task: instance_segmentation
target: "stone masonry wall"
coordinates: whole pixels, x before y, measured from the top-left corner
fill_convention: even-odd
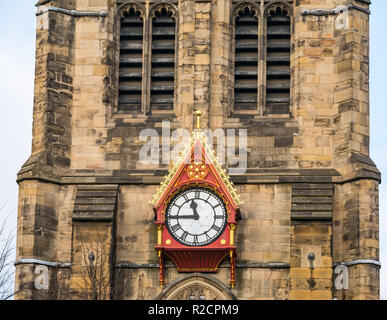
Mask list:
[[[53,167],[57,170],[68,168],[70,164],[71,134],[71,107],[73,100],[73,73],[72,62],[74,30],[74,21],[72,17],[55,12],[50,12],[37,18],[37,40],[35,82],[34,113],[34,118],[32,152],[32,156],[41,155],[43,163],[48,167]],[[67,5],[71,6],[74,1],[56,1],[58,6]]]
[[[171,130],[182,128],[193,130],[193,111],[203,111],[203,128],[247,129],[247,173],[230,176],[244,199],[236,235],[237,251],[237,286],[230,291],[239,299],[379,299],[379,253],[378,188],[380,173],[369,157],[369,103],[368,80],[369,57],[368,0],[309,0],[279,1],[292,12],[291,67],[291,101],[289,115],[265,116],[261,104],[256,113],[232,114],[233,62],[233,9],[243,1],[221,0],[183,0],[167,2],[177,10],[177,51],[175,103],[173,112],[148,111],[135,113],[117,112],[119,49],[117,38],[118,17],[125,4],[134,2],[141,6],[147,22],[149,13],[159,1],[99,0],[40,0],[37,10],[49,10],[37,16],[37,44],[32,154],[18,174],[19,194],[16,281],[17,299],[74,298],[82,296],[82,252],[80,234],[92,235],[102,230],[109,249],[109,279],[114,285],[108,296],[117,299],[149,299],[165,293],[166,288],[159,288],[156,250],[156,232],[150,200],[162,178],[168,171],[168,164],[143,165],[139,160],[139,152],[144,143],[138,138],[143,129],[155,129],[161,136],[163,119],[170,121]],[[348,264],[349,274],[349,289],[335,291],[333,274],[336,264]],[[49,266],[50,289],[41,291],[34,288],[35,270],[42,263]],[[226,260],[212,277],[228,287],[230,263]],[[166,266],[167,286],[184,278],[168,260]],[[253,1],[260,11],[260,28],[264,30],[266,9],[277,1]],[[51,7],[94,13],[91,16],[79,16],[47,9]],[[357,7],[338,15],[331,9],[349,4]],[[104,197],[100,189],[106,185],[113,195]],[[59,271],[62,276],[62,290],[55,281]],[[149,24],[145,24],[144,38],[149,37]],[[76,205],[87,213],[74,214]],[[150,49],[147,44],[144,48],[146,59]],[[307,259],[311,252],[315,258]],[[265,69],[261,62],[260,73]],[[99,14],[106,9],[107,15]]]
[[[245,203],[243,217],[238,226],[236,237],[238,245],[238,266],[237,270],[238,284],[236,288],[231,290],[239,299],[289,299],[288,266],[290,262],[290,207],[291,185],[249,185],[238,188]],[[157,240],[157,232],[153,218],[153,213],[148,204],[155,190],[154,187],[134,186],[121,186],[119,194],[117,213],[116,266],[118,266],[116,273],[117,289],[123,296],[118,294],[117,298],[134,299],[147,299],[158,296],[162,291],[158,284],[158,277],[157,258],[154,247]],[[171,262],[166,261],[166,285],[182,277]],[[221,266],[219,273],[209,275],[227,284],[229,280],[229,262],[225,261]],[[269,270],[266,266],[272,263],[283,263],[283,269],[273,267]],[[125,284],[122,289],[121,279],[126,279]]]

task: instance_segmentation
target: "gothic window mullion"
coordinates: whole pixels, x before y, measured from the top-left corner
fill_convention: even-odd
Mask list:
[[[175,76],[176,30],[176,22],[174,13],[168,6],[162,6],[155,10],[151,18],[151,35],[150,64],[149,62],[150,70],[150,102],[150,109],[153,111],[169,111],[173,110],[174,104]]]
[[[288,114],[290,103],[290,55],[291,35],[289,11],[287,8],[281,5],[276,5],[268,9],[266,20],[266,99],[265,114]]]
[[[143,78],[143,66],[144,28],[144,20],[141,12],[134,7],[129,7],[124,12],[120,24],[120,49],[119,72],[119,87],[118,110],[122,112],[139,112],[142,110]]]
[[[235,34],[234,79],[234,112],[245,111],[256,111],[258,106],[258,79],[259,57],[259,26],[258,22],[257,11],[255,8],[249,6],[237,9],[235,20]]]
[[[266,45],[265,41],[266,39],[265,35],[266,33],[265,28],[264,17],[261,13],[259,23],[259,32],[258,30],[259,39],[258,62],[259,60],[258,69],[258,113],[260,116],[264,115],[265,98],[266,76]]]

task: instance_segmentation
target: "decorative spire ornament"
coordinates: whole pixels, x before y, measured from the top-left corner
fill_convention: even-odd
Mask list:
[[[201,130],[202,124],[202,118],[201,120],[202,112],[200,111],[196,111],[196,128],[197,130]]]

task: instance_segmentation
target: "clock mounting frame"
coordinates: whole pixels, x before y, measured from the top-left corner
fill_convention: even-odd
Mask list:
[[[229,256],[230,262],[230,284],[233,288],[235,284],[236,249],[235,236],[237,221],[241,219],[239,205],[243,203],[238,192],[227,174],[218,161],[212,148],[208,143],[201,129],[193,131],[190,142],[182,152],[176,162],[172,163],[168,173],[153,196],[152,201],[157,231],[157,243],[156,248],[159,267],[159,282],[162,287],[164,283],[164,257],[176,265],[178,273],[191,272],[218,272],[219,264]],[[193,246],[178,241],[167,226],[169,205],[176,195],[181,194],[187,189],[202,188],[220,199],[224,209],[224,218],[221,230],[211,241]],[[203,203],[184,202],[182,197],[172,215],[178,216],[181,205],[186,204],[182,215],[187,215],[186,219],[199,220],[211,213],[214,220],[218,219],[210,207]],[[212,227],[207,223],[200,223],[203,228]],[[196,229],[194,232],[202,233],[203,230]],[[196,198],[191,193],[190,198]],[[214,207],[217,202],[213,202]]]

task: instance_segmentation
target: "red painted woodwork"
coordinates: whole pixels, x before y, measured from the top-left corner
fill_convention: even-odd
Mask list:
[[[235,282],[235,266],[236,250],[231,229],[235,229],[236,222],[239,216],[239,209],[220,174],[211,159],[206,153],[201,141],[198,139],[193,145],[190,152],[185,158],[173,177],[169,182],[162,195],[154,208],[156,219],[156,224],[161,235],[161,240],[159,235],[159,243],[155,248],[158,253],[160,265],[160,284],[163,285],[164,281],[164,276],[163,257],[169,258],[177,267],[178,272],[217,272],[219,264],[226,258],[230,258],[231,276],[231,285],[233,286]],[[218,195],[223,201],[226,207],[227,213],[227,226],[221,236],[212,243],[204,246],[196,247],[187,246],[178,242],[169,234],[168,229],[164,226],[165,222],[165,215],[168,203],[175,195],[190,187],[202,187],[210,189]]]

